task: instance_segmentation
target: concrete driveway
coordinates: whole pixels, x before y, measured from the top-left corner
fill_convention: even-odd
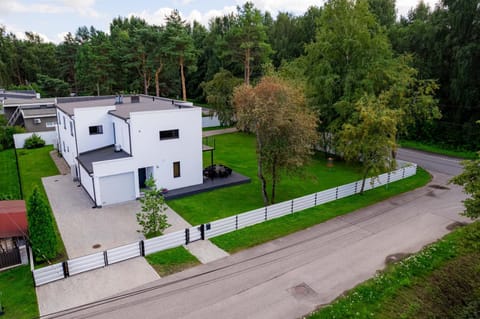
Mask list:
[[[82,187],[77,187],[78,183],[73,182],[70,175],[59,175],[45,178],[42,180],[46,191],[69,257],[70,259],[138,241],[143,236],[137,232],[138,227],[135,215],[140,209],[140,204],[137,200],[101,208],[93,208],[93,202]],[[93,245],[101,245],[94,249]]]

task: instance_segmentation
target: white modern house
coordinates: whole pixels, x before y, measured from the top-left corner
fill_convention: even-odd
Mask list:
[[[143,96],[119,96],[59,98],[56,105],[57,109],[59,150],[71,168],[73,178],[79,181],[97,207],[136,199],[140,197],[147,178],[151,175],[155,180],[158,188],[175,189],[196,185],[203,183],[202,162],[202,119],[201,108],[193,106],[191,103],[142,95]]]

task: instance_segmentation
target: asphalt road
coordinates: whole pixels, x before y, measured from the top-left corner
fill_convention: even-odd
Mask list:
[[[430,185],[407,194],[401,195],[345,216],[337,218],[297,233],[207,264],[167,277],[121,295],[51,316],[49,318],[260,318],[299,318],[321,305],[329,303],[346,290],[375,275],[376,271],[384,268],[386,257],[393,254],[415,252],[448,233],[447,227],[457,221],[468,221],[457,213],[463,209],[461,202],[465,197],[461,188],[446,183],[451,176],[436,173],[435,169],[455,174],[456,165],[448,159],[433,157],[425,160],[434,166],[434,178]],[[402,151],[399,157],[418,155]]]
[[[403,160],[415,163],[427,170],[431,172],[441,173],[447,175],[454,176],[460,174],[462,170],[462,166],[460,164],[461,160],[454,158],[445,156],[430,154],[432,153],[423,152],[410,149],[400,148],[397,153],[397,158]]]

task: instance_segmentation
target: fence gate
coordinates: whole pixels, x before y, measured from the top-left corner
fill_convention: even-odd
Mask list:
[[[203,225],[200,225],[192,227],[186,229],[186,244],[200,240],[204,239],[204,229],[205,225],[201,224]]]
[[[18,248],[14,248],[10,250],[0,250],[0,268],[2,268],[11,266],[16,265],[21,263],[21,259],[19,250]]]

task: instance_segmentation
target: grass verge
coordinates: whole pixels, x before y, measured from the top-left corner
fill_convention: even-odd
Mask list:
[[[51,145],[36,149],[23,149],[17,150],[22,187],[25,201],[27,201],[32,192],[34,187],[38,187],[41,193],[48,202],[48,198],[44,189],[41,179],[43,177],[51,176],[59,174],[58,170],[49,153],[54,149]],[[55,228],[55,233],[57,237],[57,257],[55,260],[51,260],[52,263],[65,260],[67,256],[63,241],[62,239],[56,222],[54,216],[53,217]]]
[[[35,290],[29,266],[21,266],[15,268],[0,272],[0,304],[3,305],[5,313],[1,318],[4,319],[29,319],[37,317],[39,316],[36,298]]]
[[[476,159],[479,155],[473,151],[448,149],[440,145],[422,143],[424,142],[413,141],[401,140],[400,143],[401,147],[414,149],[428,152],[443,155],[460,158],[467,159]]]
[[[156,270],[158,274],[162,277],[178,272],[182,271],[186,269],[200,264],[197,258],[191,254],[182,246],[174,248],[152,254],[145,257],[152,267]]]
[[[426,247],[422,251],[388,267],[373,278],[357,286],[331,304],[310,315],[308,319],[335,318],[473,318],[478,318],[480,306],[480,248],[478,239],[480,238],[480,223],[477,222],[456,230],[437,242]]]
[[[13,149],[8,149],[0,152],[0,169],[1,173],[0,186],[0,199],[21,199],[20,188],[19,184],[17,166],[16,167],[15,150]]]
[[[391,197],[417,188],[423,186],[429,182],[432,177],[424,170],[418,167],[416,175],[403,180],[388,185],[388,187],[382,187],[367,191],[362,195],[355,195],[305,210],[301,212],[275,219],[214,238],[210,240],[221,248],[231,253],[258,245],[283,236],[299,231],[328,220],[351,212],[358,209],[363,208]]]

